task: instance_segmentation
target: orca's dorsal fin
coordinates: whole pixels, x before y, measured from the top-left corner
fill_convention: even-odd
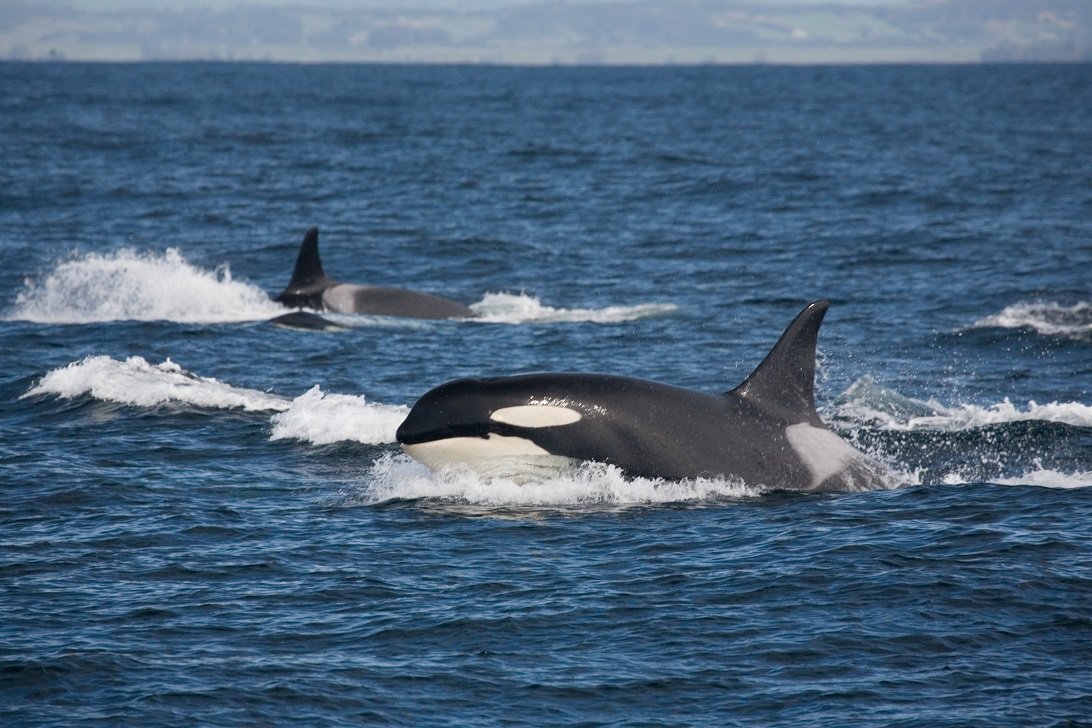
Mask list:
[[[830,301],[820,300],[809,304],[796,317],[758,367],[732,393],[766,409],[774,410],[786,418],[795,421],[819,422],[814,402],[815,360],[818,333]]]
[[[323,269],[318,250],[318,227],[312,227],[306,233],[300,248],[288,289],[293,290],[303,289],[325,278]]]

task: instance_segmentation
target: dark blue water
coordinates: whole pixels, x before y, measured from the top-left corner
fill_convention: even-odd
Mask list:
[[[605,69],[158,64],[125,66],[0,64],[0,717],[4,725],[1052,725],[1088,725],[1092,701],[1092,71],[1088,66]],[[418,395],[457,375],[586,370],[647,377],[715,393],[739,384],[805,303],[823,297],[833,302],[820,337],[819,411],[843,437],[899,473],[900,488],[856,494],[798,494],[769,483],[634,480],[601,465],[530,483],[429,471],[400,455],[392,433]],[[343,315],[337,332],[292,331],[268,325],[305,228],[318,225],[326,271],[345,280],[415,287],[471,304],[484,320],[427,322]]]

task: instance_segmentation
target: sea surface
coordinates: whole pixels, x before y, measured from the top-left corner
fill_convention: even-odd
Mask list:
[[[1092,66],[537,68],[349,65],[0,63],[0,723],[5,726],[532,725],[643,726],[1092,726]],[[843,437],[899,475],[885,491],[814,494],[728,479],[636,480],[598,463],[528,482],[428,470],[401,454],[393,433],[419,395],[452,377],[543,371],[589,371],[643,377],[713,393],[736,387],[760,361],[797,312],[817,298],[833,302],[820,335],[817,398],[822,417]],[[342,314],[330,332],[270,326],[305,230],[317,225],[326,272],[345,281],[411,287],[471,304],[478,319],[434,322]]]

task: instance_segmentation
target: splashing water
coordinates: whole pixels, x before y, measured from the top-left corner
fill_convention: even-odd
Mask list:
[[[137,355],[120,362],[108,356],[90,356],[49,373],[21,397],[49,395],[70,399],[86,395],[101,401],[140,407],[153,407],[173,403],[208,409],[239,409],[250,412],[273,412],[271,440],[296,439],[318,445],[347,441],[369,444],[394,443],[394,433],[408,411],[408,407],[369,403],[361,396],[323,393],[318,385],[293,400],[256,390],[236,387],[188,372],[169,359],[155,366]]]
[[[1082,430],[1092,426],[1092,407],[1076,402],[1040,404],[1033,401],[1020,408],[1007,399],[991,406],[968,404],[947,406],[931,398],[927,402],[907,397],[865,378],[860,379],[836,400],[831,421],[849,430],[848,437],[862,450],[896,468],[908,485],[939,484],[956,485],[986,482],[1007,485],[1030,485],[1059,488],[1078,488],[1092,486],[1092,473],[1072,465],[1071,452],[1082,447]]]
[[[64,324],[133,320],[145,321],[162,320],[186,323],[219,323],[262,320],[284,313],[284,308],[270,299],[264,291],[253,285],[233,280],[226,264],[213,271],[202,270],[188,263],[177,249],[171,248],[160,254],[123,249],[110,254],[89,254],[59,263],[41,280],[26,280],[8,320],[25,320],[39,323]]]
[[[1092,428],[1092,407],[1078,402],[1052,402],[1043,405],[1030,400],[1024,408],[1015,405],[1006,397],[999,403],[988,406],[969,404],[947,406],[934,399],[923,401],[907,397],[877,384],[870,377],[863,377],[848,388],[836,401],[835,418],[871,424],[887,430],[910,431],[914,430],[959,431],[990,425],[1036,420]]]
[[[286,410],[273,416],[273,431],[270,439],[275,440],[290,438],[309,442],[316,445],[322,445],[345,441],[353,441],[365,444],[391,443],[395,441],[395,432],[410,410],[405,406],[366,403],[363,396],[336,394],[324,394],[317,384],[312,389],[296,398]]]
[[[614,323],[670,315],[678,309],[674,304],[650,303],[631,306],[610,306],[599,309],[575,309],[555,308],[543,305],[538,299],[524,294],[488,293],[481,300],[469,307],[478,315],[476,321],[511,324],[573,322]]]
[[[1092,339],[1092,303],[1085,301],[1067,307],[1055,302],[1035,301],[1017,303],[1007,307],[1000,312],[975,322],[971,328],[1029,328],[1042,335],[1066,337],[1076,339]]]
[[[140,356],[132,356],[123,361],[100,355],[91,356],[49,372],[22,397],[52,394],[67,399],[88,395],[98,400],[141,407],[152,407],[174,402],[205,408],[253,411],[283,410],[289,406],[288,400],[256,390],[235,388],[211,378],[199,377],[184,370],[168,358],[162,364],[152,365]]]
[[[1079,471],[1072,473],[1068,473],[1038,465],[1038,466],[1022,474],[1018,477],[1010,477],[994,479],[995,483],[1002,485],[1027,485],[1039,487],[1068,489],[1092,487],[1092,471]]]
[[[488,477],[463,469],[447,469],[432,471],[405,455],[388,453],[375,460],[367,472],[367,481],[356,495],[363,502],[374,503],[401,499],[410,500],[428,499],[481,506],[499,507],[626,506],[675,503],[703,503],[760,496],[766,489],[722,478],[675,481],[641,478],[629,479],[616,467],[599,463],[580,463],[560,473],[537,479],[515,479],[508,477]]]

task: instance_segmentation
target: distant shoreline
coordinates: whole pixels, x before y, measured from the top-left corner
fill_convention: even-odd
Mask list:
[[[300,60],[206,59],[202,58],[113,60],[52,58],[34,59],[16,59],[0,58],[0,65],[106,65],[127,66],[150,65],[183,65],[328,66],[425,67],[446,67],[534,69],[566,68],[579,69],[607,68],[628,69],[742,68],[877,67],[955,67],[1026,66],[1080,66],[1092,64],[1092,59],[1068,61],[1062,60],[979,60],[957,61],[816,61],[784,62],[764,61],[714,62],[610,63],[555,62],[531,63],[503,62],[344,60]]]
[[[222,62],[632,66],[695,65],[968,64],[986,62],[1086,63],[1092,61],[1092,4],[1084,0],[1028,0],[1024,2],[988,3],[964,0],[872,4],[851,1],[762,3],[755,0],[668,0],[623,2],[618,0],[533,0],[505,3],[404,4],[386,0],[351,5],[330,0],[300,0],[286,4],[242,0],[195,8],[167,3],[136,7],[120,2],[95,6],[88,3],[33,3],[16,1],[0,4],[0,58],[14,61],[133,62],[199,61]]]

